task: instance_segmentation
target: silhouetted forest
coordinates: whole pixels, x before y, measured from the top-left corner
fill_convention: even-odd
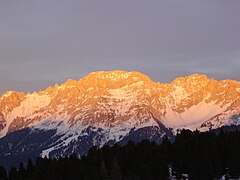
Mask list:
[[[165,137],[161,145],[145,140],[136,144],[130,140],[125,146],[115,145],[111,147],[105,146],[99,149],[95,147],[90,149],[88,155],[79,158],[75,155],[68,157],[56,159],[39,158],[33,163],[30,159],[26,165],[21,164],[17,167],[13,167],[7,172],[4,167],[0,167],[0,180],[6,179],[13,180],[17,179],[24,180],[50,180],[74,180],[76,179],[91,180],[148,180],[167,179],[174,176],[178,179],[183,179],[187,176],[191,179],[218,179],[225,174],[225,179],[232,178],[236,178],[240,177],[240,134],[239,130],[229,131],[221,130],[202,133],[198,131],[192,132],[188,130],[183,130],[177,134],[175,141],[172,143]]]

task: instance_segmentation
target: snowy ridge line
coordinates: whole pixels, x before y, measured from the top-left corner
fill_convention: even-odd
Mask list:
[[[0,137],[5,136],[9,130],[13,131],[28,127],[37,126],[46,120],[64,122],[64,126],[65,130],[57,130],[63,133],[68,129],[75,126],[94,126],[98,127],[97,124],[102,124],[102,129],[112,127],[119,127],[121,123],[125,128],[127,132],[129,128],[140,128],[148,126],[155,126],[156,122],[152,119],[152,115],[167,127],[175,129],[182,128],[187,128],[193,130],[197,128],[201,128],[203,123],[219,115],[222,118],[214,125],[219,126],[227,124],[231,117],[240,112],[236,107],[240,106],[240,83],[232,80],[218,81],[209,78],[205,75],[194,74],[186,77],[178,78],[170,84],[162,84],[153,82],[149,77],[138,72],[113,71],[111,72],[98,72],[92,73],[78,81],[70,80],[60,86],[50,87],[43,91],[37,93],[20,95],[16,92],[9,91],[2,96],[0,102],[3,110],[8,109],[9,111],[0,112],[3,116],[1,121],[3,129],[0,129]],[[232,123],[238,123],[238,119],[231,120]],[[19,104],[13,103],[16,99],[20,101]],[[48,124],[51,128],[54,124]]]

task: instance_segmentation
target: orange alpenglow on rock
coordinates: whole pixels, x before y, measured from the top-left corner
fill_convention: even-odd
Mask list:
[[[227,80],[219,81],[209,78],[205,75],[194,74],[189,76],[177,78],[171,84],[163,84],[153,81],[147,76],[138,72],[113,71],[109,72],[94,72],[83,78],[78,81],[74,80],[69,80],[65,83],[61,85],[56,84],[54,87],[50,87],[43,91],[26,94],[21,92],[16,92],[12,91],[4,93],[0,98],[0,135],[4,136],[8,133],[28,127],[47,129],[56,128],[59,134],[68,132],[73,134],[77,132],[77,136],[80,136],[82,130],[87,127],[92,126],[100,128],[105,132],[105,141],[112,139],[118,141],[132,130],[150,126],[155,127],[161,124],[168,128],[172,128],[174,131],[180,128],[197,129],[204,131],[210,128],[216,128],[228,124],[239,124],[240,120],[239,116],[240,110],[240,83],[233,80]],[[70,136],[72,141],[75,136]]]

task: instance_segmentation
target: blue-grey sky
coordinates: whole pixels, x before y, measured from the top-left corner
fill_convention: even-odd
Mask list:
[[[131,71],[139,71],[148,75],[155,81],[168,82],[179,76],[188,75],[194,73],[205,73],[215,79],[233,79],[240,81],[240,0],[0,0],[0,94],[7,90],[30,91],[43,89],[56,83],[61,83],[70,78],[78,79],[93,71],[117,69]]]

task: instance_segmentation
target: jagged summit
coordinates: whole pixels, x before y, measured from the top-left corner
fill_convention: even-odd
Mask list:
[[[142,73],[135,71],[129,72],[127,71],[116,70],[112,71],[101,71],[93,72],[84,77],[79,80],[68,79],[67,81],[60,85],[59,84],[55,84],[55,86],[51,86],[46,89],[52,88],[56,88],[60,89],[65,87],[72,88],[76,87],[80,84],[82,83],[86,83],[90,84],[92,83],[96,83],[96,81],[105,82],[113,81],[111,82],[113,83],[117,83],[120,81],[127,81],[128,83],[132,83],[141,81],[145,83],[158,83],[160,82],[155,82],[148,76]],[[209,78],[204,74],[193,74],[191,75],[177,78],[170,83],[171,84],[176,84],[184,82],[197,81],[205,80],[209,80]],[[19,92],[13,91],[9,91],[3,94],[5,96],[13,92],[17,93]],[[221,82],[225,82],[232,81],[234,80],[224,80]],[[168,86],[168,83],[164,84]]]
[[[44,90],[42,90],[38,92],[32,92],[40,94],[58,89],[73,88],[77,88],[84,85],[91,86],[91,84],[94,85],[98,85],[100,86],[104,84],[114,84],[118,83],[126,85],[134,83],[141,82],[156,86],[156,83],[161,84],[159,82],[155,82],[151,80],[151,78],[146,75],[136,71],[129,72],[127,71],[115,70],[113,71],[101,71],[93,72],[84,77],[79,80],[68,79],[67,81],[60,85],[59,84],[55,84],[55,86],[51,86]],[[179,85],[188,83],[189,84],[197,84],[205,82],[214,81],[218,83],[218,81],[215,80],[208,77],[204,74],[193,74],[191,75],[174,79],[170,84],[166,83],[161,85]],[[223,80],[219,82],[225,85],[228,85],[226,84],[235,85],[240,83],[234,80]],[[13,92],[13,94],[19,93],[23,94],[27,94],[23,92],[12,91],[8,91],[4,93],[3,93],[1,97],[1,98],[10,96]],[[30,94],[32,93],[27,93]]]
[[[234,105],[239,101],[239,82],[231,80],[224,80],[219,82],[210,78],[203,74],[195,74],[184,77],[177,78],[169,84],[162,84],[154,82],[147,76],[139,72],[129,72],[116,70],[106,72],[102,71],[98,72],[94,72],[79,80],[69,80],[60,85],[57,84],[42,91],[27,94],[20,92],[9,91],[3,94],[0,99],[0,112],[4,115],[2,127],[5,127],[5,132],[7,132],[7,126],[11,127],[12,122],[18,117],[24,115],[36,112],[42,111],[48,118],[58,111],[60,106],[69,115],[79,109],[87,109],[91,115],[88,115],[87,121],[92,121],[97,122],[106,117],[109,112],[104,115],[100,115],[102,112],[100,106],[105,107],[106,111],[109,107],[113,113],[114,119],[118,122],[118,118],[123,119],[128,119],[119,112],[123,112],[128,115],[131,113],[131,108],[140,107],[135,110],[140,113],[140,109],[144,106],[152,109],[159,119],[168,119],[164,121],[171,126],[173,120],[179,119],[179,117],[174,115],[170,117],[166,118],[171,110],[176,113],[183,113],[195,106],[204,101],[208,103],[218,105],[222,108],[231,103]],[[98,115],[92,117],[91,110],[99,113]],[[45,109],[48,109],[48,113],[45,113]],[[17,125],[18,129],[23,126]],[[179,120],[178,124],[183,121]],[[19,110],[12,111],[17,108]],[[85,107],[92,107],[90,109]],[[219,111],[214,111],[214,113]],[[97,118],[102,116],[102,118]]]
[[[46,91],[50,91],[54,89],[56,89],[75,88],[85,84],[86,85],[97,84],[101,85],[103,82],[103,84],[111,82],[113,84],[124,82],[125,82],[126,85],[138,82],[143,82],[149,84],[160,84],[159,82],[155,82],[148,76],[139,72],[135,71],[130,72],[126,71],[116,70],[112,70],[114,71],[101,71],[93,72],[84,77],[79,80],[68,79],[67,81],[60,85],[58,84],[53,85],[55,86],[51,86],[44,90],[42,90],[38,92],[32,92],[35,93],[43,93]],[[196,84],[200,82],[213,80],[208,77],[204,74],[193,74],[191,75],[174,79],[170,84],[166,83],[161,85],[176,85],[184,83],[191,83]],[[21,93],[27,94],[23,92],[12,91],[8,91],[4,93],[3,93],[1,97],[6,97],[12,94],[13,93]],[[239,82],[232,80],[231,80],[222,80],[221,83],[226,84],[235,84]],[[30,94],[32,93],[27,93]]]
[[[193,74],[188,76],[182,77],[177,78],[171,82],[171,84],[175,84],[183,82],[194,82],[207,81],[211,79],[206,75],[204,74]]]
[[[90,73],[90,74],[85,77],[88,78],[94,78],[105,79],[109,79],[114,81],[118,80],[131,78],[146,79],[146,78],[148,79],[150,78],[145,75],[139,72],[134,71],[132,72],[123,71],[119,70],[115,70],[113,71],[102,71]]]
[[[0,146],[0,159],[10,152],[17,154],[27,152],[31,152],[36,150],[38,155],[56,157],[69,154],[76,151],[82,154],[86,153],[89,147],[95,145],[100,147],[106,144],[122,143],[131,140],[137,141],[144,138],[148,138],[157,142],[161,141],[162,137],[166,135],[170,137],[177,129],[186,128],[193,130],[197,129],[205,131],[211,128],[215,128],[231,124],[240,125],[240,83],[232,80],[217,81],[201,74],[194,74],[189,76],[177,78],[172,82],[168,84],[163,84],[152,81],[149,77],[138,72],[112,71],[108,72],[94,72],[79,80],[69,80],[60,85],[57,84],[42,91],[27,94],[19,92],[10,91],[3,94],[0,99],[0,136],[4,138],[15,137],[15,132],[17,140],[19,130],[23,130],[27,135],[23,137],[22,146],[18,144],[12,149],[11,141],[15,138],[10,138],[4,146]],[[45,135],[49,136],[46,142],[33,142],[31,141],[44,132],[40,139],[44,139]]]
[[[118,83],[123,84],[130,84],[138,82],[151,83],[153,83],[153,81],[147,76],[139,72],[129,72],[117,70],[115,71],[105,71],[95,72],[91,73],[82,79],[80,79],[80,82],[90,83],[97,83],[97,82],[105,84],[109,83],[110,84],[114,84]]]

